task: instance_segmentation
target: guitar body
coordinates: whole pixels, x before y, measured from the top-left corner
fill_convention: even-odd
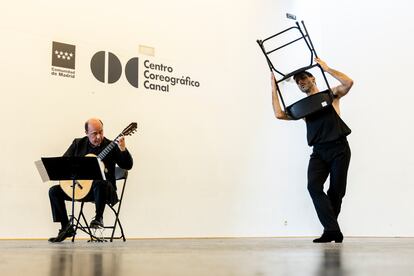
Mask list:
[[[76,184],[74,194],[74,199],[76,200],[80,200],[84,198],[88,194],[92,187],[93,180],[76,180]],[[67,195],[71,198],[72,198],[73,190],[73,181],[71,180],[63,180],[59,183],[62,189],[65,193]],[[99,163],[101,167],[102,171],[104,171],[104,166],[103,162],[99,160]],[[97,157],[96,155],[92,154],[87,154],[86,157]]]

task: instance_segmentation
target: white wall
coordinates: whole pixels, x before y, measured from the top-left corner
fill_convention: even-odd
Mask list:
[[[47,237],[55,233],[58,226],[52,223],[47,193],[50,183],[42,183],[33,163],[42,156],[58,156],[64,152],[74,137],[82,136],[83,121],[92,116],[103,118],[107,138],[113,138],[131,121],[138,121],[140,131],[126,141],[135,159],[135,168],[131,171],[122,216],[129,237],[250,236],[287,236],[318,235],[321,229],[306,189],[306,166],[310,150],[306,143],[304,122],[282,122],[274,119],[270,99],[269,73],[263,56],[255,41],[277,32],[293,23],[284,18],[286,12],[294,13],[306,22],[319,54],[331,65],[355,78],[355,86],[343,102],[343,118],[353,130],[350,140],[353,154],[349,178],[348,194],[344,201],[341,223],[346,235],[390,235],[413,236],[411,201],[413,191],[409,171],[413,166],[410,147],[413,136],[408,105],[413,96],[406,84],[412,63],[412,40],[408,37],[413,28],[408,18],[409,1],[387,6],[376,3],[376,10],[371,9],[372,3],[329,1],[272,1],[195,1],[180,0],[176,1],[127,1],[120,3],[101,1],[74,2],[64,4],[48,1],[8,2],[0,21],[2,61],[0,65],[3,104],[0,118],[3,131],[0,141],[3,145],[0,180],[0,218],[2,222],[0,237]],[[188,75],[201,83],[200,88],[178,86],[168,93],[148,91],[141,84],[137,90],[128,84],[124,76],[115,84],[103,84],[94,79],[89,68],[90,57],[99,50],[111,51],[116,54],[124,65],[133,56],[173,66],[177,77]],[[76,45],[76,78],[70,79],[50,75],[52,40]],[[139,44],[155,47],[155,57],[149,57],[138,52]],[[369,34],[368,26],[376,29]]]
[[[353,148],[353,158],[350,171],[349,192],[343,215],[344,226],[350,232],[360,235],[391,235],[412,236],[414,232],[412,205],[413,183],[411,172],[414,165],[412,142],[414,138],[412,110],[413,89],[410,84],[414,59],[413,51],[414,41],[411,36],[414,30],[411,14],[413,3],[407,0],[382,2],[368,1],[324,1],[323,6],[324,21],[328,24],[322,24],[324,36],[323,40],[326,57],[334,65],[351,74],[355,81],[355,85],[350,95],[343,102],[343,112],[354,132],[350,138]]]

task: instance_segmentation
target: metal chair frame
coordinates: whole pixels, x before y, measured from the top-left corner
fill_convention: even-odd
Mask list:
[[[295,25],[262,40],[257,40],[258,43],[265,57],[271,72],[275,72],[281,76],[281,78],[276,80],[276,85],[277,91],[284,109],[293,119],[299,119],[331,104],[333,100],[333,94],[327,79],[325,73],[320,65],[314,61],[314,57],[318,57],[309,34],[303,21],[301,21],[301,26],[296,20]],[[298,73],[314,68],[315,67],[319,67],[328,88],[326,91],[321,92],[319,96],[312,95],[312,97],[305,98],[286,107],[283,97],[278,84],[281,82],[286,80]],[[310,52],[310,63],[307,65],[291,72],[285,73],[275,68],[269,56],[271,54],[281,49],[299,41],[304,41]],[[287,32],[298,32],[299,37],[292,40],[274,49],[268,50],[265,49],[265,43]],[[306,111],[302,108],[307,106]]]
[[[115,171],[115,178],[118,186],[118,181],[122,181],[122,187],[119,200],[115,205],[106,204],[112,211],[115,217],[115,221],[113,225],[108,226],[104,226],[103,229],[112,229],[111,236],[97,236],[95,232],[89,226],[83,211],[85,201],[80,201],[81,203],[80,210],[77,218],[75,218],[76,222],[75,229],[75,233],[78,229],[89,235],[90,239],[89,242],[95,241],[96,242],[101,242],[108,241],[113,242],[114,239],[122,239],[125,243],[126,239],[124,232],[120,219],[119,220],[120,211],[124,195],[127,180],[128,176],[128,171],[116,166]],[[119,225],[120,232],[120,236],[115,236],[115,232],[117,228]],[[71,238],[73,243],[76,235]]]

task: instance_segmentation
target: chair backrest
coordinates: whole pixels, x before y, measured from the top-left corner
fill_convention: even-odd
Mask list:
[[[128,170],[123,169],[118,166],[116,166],[115,169],[115,178],[117,183],[120,179],[122,183],[122,188],[119,190],[118,188],[118,197],[119,199],[117,203],[119,203],[119,207],[123,198],[126,184],[128,176]],[[119,185],[121,184],[116,183],[117,186],[119,189]]]
[[[123,229],[123,228],[119,219],[119,215],[122,202],[124,194],[126,184],[128,175],[128,170],[123,169],[117,166],[115,168],[115,177],[116,181],[121,180],[122,182],[122,186],[121,193],[119,199],[117,208],[115,210],[114,206],[109,205],[110,209],[114,212],[116,218],[113,226],[105,227],[106,228],[112,228],[112,233],[111,237],[106,237],[104,238],[108,238],[112,243],[113,239],[123,239],[124,243],[126,240],[125,235]],[[121,233],[120,236],[115,237],[115,231],[117,227],[118,226]]]
[[[128,170],[123,169],[117,166],[115,168],[115,178],[116,180],[127,179],[128,174]]]

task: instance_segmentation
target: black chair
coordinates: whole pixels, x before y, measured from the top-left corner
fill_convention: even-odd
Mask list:
[[[108,204],[107,205],[112,211],[115,218],[114,223],[111,225],[100,228],[104,230],[107,229],[112,229],[110,236],[101,235],[97,237],[95,229],[90,228],[85,216],[83,209],[85,202],[81,201],[80,211],[76,220],[75,232],[79,229],[86,233],[90,236],[90,241],[95,241],[99,242],[108,241],[113,242],[114,239],[121,239],[125,242],[126,240],[123,228],[119,217],[127,180],[128,175],[128,171],[117,166],[116,165],[115,172],[115,176],[119,200],[116,204],[112,205]],[[116,229],[119,227],[120,235],[115,236]],[[72,239],[72,243],[75,239],[75,235]],[[83,222],[81,224],[81,217]]]
[[[321,66],[314,61],[314,57],[318,57],[309,34],[303,21],[301,20],[302,28],[297,21],[295,26],[290,27],[282,31],[263,40],[257,40],[257,41],[265,57],[271,72],[275,72],[282,77],[275,82],[277,92],[279,95],[284,111],[293,119],[298,120],[329,106],[332,104],[334,97],[325,73]],[[300,73],[313,68],[317,66],[320,70],[327,87],[325,91],[313,95],[309,97],[306,97],[288,106],[286,106],[278,84],[291,78],[296,74]],[[291,45],[296,42],[304,42],[309,52],[310,63],[305,66],[288,73],[289,72],[282,72],[276,69],[270,57],[271,54],[283,48]],[[279,39],[281,35],[288,33],[298,34],[298,37],[276,48],[268,42]],[[265,50],[265,43],[275,48],[271,50]]]

